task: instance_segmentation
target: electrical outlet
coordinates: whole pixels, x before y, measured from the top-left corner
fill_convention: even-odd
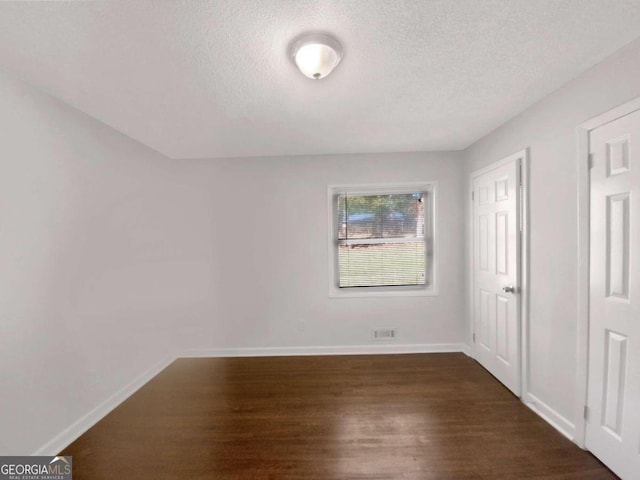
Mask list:
[[[304,332],[306,329],[306,319],[302,318],[300,318],[297,323],[297,328],[299,332]]]

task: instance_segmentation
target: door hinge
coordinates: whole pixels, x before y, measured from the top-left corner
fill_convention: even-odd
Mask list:
[[[474,344],[476,340],[476,336],[474,332],[472,335],[472,340]]]
[[[474,191],[472,191],[471,194],[471,200],[474,201]]]
[[[519,178],[518,180],[520,188],[523,188],[523,169],[522,160],[520,160],[518,166],[518,174]]]
[[[586,421],[588,418],[588,406],[585,405],[583,411],[583,417]]]
[[[593,153],[590,153],[588,156],[588,168],[591,169],[594,167],[594,157]]]
[[[525,194],[524,189],[524,185],[521,184],[519,188],[519,230],[521,234],[523,232],[524,222],[524,208],[525,210],[524,202],[524,198]]]

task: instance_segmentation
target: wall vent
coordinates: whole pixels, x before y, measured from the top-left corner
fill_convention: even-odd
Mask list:
[[[394,341],[397,337],[397,329],[393,328],[384,328],[380,329],[372,329],[372,339],[375,341]]]

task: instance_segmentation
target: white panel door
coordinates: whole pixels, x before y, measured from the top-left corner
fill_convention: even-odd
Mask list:
[[[520,368],[520,305],[519,282],[520,230],[519,205],[520,199],[520,158],[515,159],[473,178],[473,283],[475,358],[500,381],[519,397],[521,389]]]
[[[640,156],[637,151],[640,146],[640,110],[590,131],[590,144],[593,166],[591,170],[591,234],[588,411],[586,430],[586,446],[616,473],[624,479],[640,479],[640,217]]]

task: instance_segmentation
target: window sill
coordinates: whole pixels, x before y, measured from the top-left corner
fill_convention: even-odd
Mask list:
[[[422,288],[400,289],[384,289],[384,287],[370,287],[341,289],[337,287],[331,287],[329,293],[329,298],[352,298],[375,297],[404,297],[427,296],[438,296],[439,294],[437,289]]]

